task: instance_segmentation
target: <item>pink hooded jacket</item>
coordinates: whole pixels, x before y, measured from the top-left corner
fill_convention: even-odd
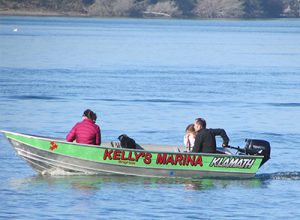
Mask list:
[[[71,142],[75,140],[76,140],[77,143],[87,144],[100,145],[101,143],[101,134],[100,127],[91,120],[89,119],[85,119],[82,121],[77,123],[72,129],[69,133],[66,138],[67,141]]]

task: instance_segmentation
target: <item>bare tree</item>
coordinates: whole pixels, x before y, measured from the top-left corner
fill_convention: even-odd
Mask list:
[[[91,5],[88,10],[89,15],[96,16],[101,16],[106,17],[115,16],[120,17],[124,16],[128,16],[130,12],[131,8],[133,8],[135,0],[95,0],[94,4]]]
[[[242,16],[243,14],[243,5],[241,1],[239,0],[198,0],[198,2],[194,10],[194,13],[198,16],[204,18],[238,18]]]
[[[284,1],[284,5],[283,16],[286,17],[300,17],[300,0],[286,0]]]
[[[92,16],[101,16],[105,17],[106,16],[110,16],[111,14],[111,1],[109,0],[95,0],[94,4],[91,5],[88,9],[88,14]]]
[[[129,15],[131,8],[133,8],[135,0],[115,0],[112,6],[112,11],[114,16],[129,16]]]
[[[180,16],[182,13],[179,9],[177,5],[174,1],[163,1],[161,2],[157,2],[157,3],[153,5],[149,5],[144,13],[147,14],[156,16],[160,16],[175,17]]]

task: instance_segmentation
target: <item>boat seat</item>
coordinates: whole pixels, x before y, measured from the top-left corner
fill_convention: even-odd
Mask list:
[[[145,149],[143,148],[138,144],[136,144],[136,149],[143,150]]]
[[[121,148],[121,146],[120,142],[116,141],[111,141],[110,144],[111,142],[111,147],[116,148]]]
[[[217,148],[216,153],[218,154],[222,154],[233,155],[231,151],[230,152],[228,148]]]
[[[118,141],[112,141],[110,142],[111,146],[111,147],[116,148],[122,148],[121,143]],[[140,150],[144,150],[144,148],[143,148],[138,144],[136,144],[136,149]]]

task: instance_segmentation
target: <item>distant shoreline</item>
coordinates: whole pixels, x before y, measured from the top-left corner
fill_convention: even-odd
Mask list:
[[[64,12],[60,13],[51,11],[34,11],[12,10],[0,10],[0,15],[3,16],[57,16],[61,17],[65,16],[84,17],[91,17],[85,14],[76,13],[72,12],[73,13],[68,12],[62,13]]]
[[[151,18],[184,19],[265,19],[288,18],[300,18],[299,0],[288,1],[286,0],[255,0],[251,1],[247,0],[228,0],[224,1],[198,0],[189,0],[185,1],[179,0],[109,0],[74,0],[70,1],[66,0],[53,1],[37,0],[28,0],[24,1],[18,0],[0,0],[0,15],[5,16],[44,16],[77,17],[117,18]]]
[[[207,18],[193,17],[177,18],[166,16],[158,16],[160,15],[154,16],[137,17],[127,16],[116,17],[114,16],[98,16],[81,13],[75,12],[61,12],[47,11],[39,10],[41,11],[29,10],[15,10],[11,9],[7,10],[1,10],[0,8],[0,16],[27,16],[48,17],[75,17],[96,18],[126,18],[147,19],[160,19],[158,18],[170,20],[175,19],[179,19],[200,20],[204,20],[202,19],[209,20],[240,20],[260,20],[281,19],[300,19],[296,17],[275,17],[255,18]]]

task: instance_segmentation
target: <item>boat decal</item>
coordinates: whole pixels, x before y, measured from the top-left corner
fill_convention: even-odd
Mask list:
[[[219,157],[214,157],[211,162],[209,166],[212,167],[217,167],[232,168],[236,168],[251,169],[255,161],[255,159],[241,158],[237,158]]]
[[[134,165],[136,162],[143,161],[144,164],[151,164],[152,162],[158,165],[167,165],[172,164],[170,165],[191,166],[203,166],[202,156],[200,155],[193,155],[179,154],[157,153],[156,155],[156,159],[153,160],[153,156],[152,153],[148,152],[123,151],[122,151],[118,149],[116,150],[110,149],[106,149],[104,152],[103,156],[103,160],[118,160],[119,163],[126,164]]]
[[[178,164],[182,166],[186,166],[188,165],[195,166],[200,165],[198,166],[203,166],[202,157],[201,155],[195,155],[177,154],[170,154],[162,153],[164,154],[158,153],[157,157],[156,164],[165,164],[165,165],[169,164],[176,165]]]
[[[113,160],[119,160],[119,162],[127,164],[127,163],[131,162],[130,164],[134,164],[133,162],[138,162],[141,158],[145,164],[150,164],[151,162],[152,154],[148,152],[132,152],[134,151],[127,152],[119,150],[110,150],[106,149],[103,156],[103,160],[108,160],[106,159]]]
[[[53,141],[51,141],[50,144],[50,148],[49,149],[53,151],[54,149],[58,148],[58,145]]]

